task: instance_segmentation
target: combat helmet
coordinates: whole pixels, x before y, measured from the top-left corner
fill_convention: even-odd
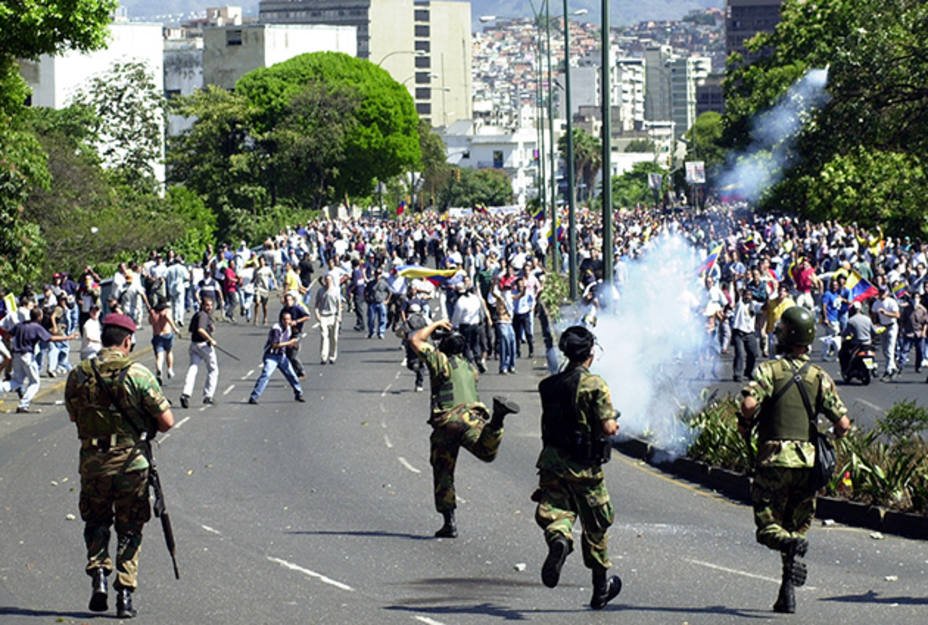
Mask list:
[[[779,345],[783,347],[806,346],[811,345],[815,338],[815,319],[809,310],[801,306],[793,306],[783,312],[776,327],[776,335]]]

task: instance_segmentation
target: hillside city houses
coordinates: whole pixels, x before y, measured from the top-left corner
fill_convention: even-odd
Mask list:
[[[575,127],[602,135],[602,52],[600,27],[580,15],[568,16],[570,50],[564,50],[564,17],[552,11],[547,30],[544,13],[535,17],[473,16],[469,2],[457,0],[261,0],[257,16],[246,17],[239,6],[215,7],[194,18],[173,17],[161,23],[138,21],[121,9],[115,16],[107,49],[85,54],[74,52],[21,63],[23,76],[32,88],[32,106],[65,107],[76,89],[117,62],[144,61],[168,98],[189,94],[209,84],[231,90],[239,78],[255,68],[266,67],[306,52],[335,51],[371,60],[409,90],[417,111],[446,142],[449,162],[461,167],[504,169],[512,181],[515,201],[522,204],[544,192],[537,188],[539,159],[550,159],[569,114]],[[609,97],[613,175],[621,174],[637,162],[657,160],[665,166],[685,155],[684,134],[703,111],[723,111],[721,80],[727,54],[744,51],[744,41],[757,32],[772,30],[779,18],[780,0],[728,0],[724,8],[693,12],[678,21],[651,21],[630,25],[614,25],[610,30]],[[166,129],[171,135],[184,131],[193,121],[172,116]],[[565,107],[565,59],[570,71],[570,112]]]

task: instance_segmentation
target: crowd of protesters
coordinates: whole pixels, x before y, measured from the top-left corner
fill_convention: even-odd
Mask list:
[[[6,372],[1,390],[20,393],[19,412],[30,412],[41,374],[55,378],[72,367],[71,342],[80,339],[79,358],[93,357],[100,349],[100,314],[117,310],[152,328],[157,378],[174,377],[173,339],[209,299],[209,309],[226,322],[269,325],[268,303],[278,297],[282,305],[268,352],[296,390],[305,373],[300,343],[307,322],[319,328],[319,365],[336,365],[343,316],[354,317],[353,330],[373,340],[406,336],[432,319],[448,317],[467,342],[467,356],[483,373],[494,363],[499,375],[516,373],[519,362],[553,346],[554,332],[543,296],[551,254],[559,254],[560,268],[568,267],[568,242],[561,229],[521,211],[496,213],[486,209],[452,216],[426,213],[395,220],[364,218],[316,221],[298,225],[252,247],[244,241],[207,248],[199,259],[153,252],[143,264],[121,264],[113,276],[100,276],[89,266],[76,276],[56,272],[48,285],[0,298],[0,367]],[[811,309],[822,322],[822,357],[835,357],[854,313],[871,316],[881,343],[884,380],[890,380],[909,364],[918,372],[927,365],[928,315],[924,302],[928,244],[834,222],[814,223],[793,217],[756,215],[743,206],[714,206],[700,211],[646,208],[616,212],[613,256],[615,283],[609,291],[620,296],[627,271],[655,237],[670,233],[686,237],[706,260],[694,270],[694,282],[702,281],[701,300],[693,306],[723,355],[734,351],[731,379],[749,376],[758,357],[770,353],[773,332],[781,312],[795,303]],[[597,213],[581,210],[577,217],[577,246],[583,320],[591,324],[608,299],[601,296],[605,288],[601,221]],[[214,346],[202,316],[194,317],[203,350]],[[416,373],[416,390],[422,389],[422,365],[408,353],[406,365]],[[188,400],[193,383],[188,369],[183,399]],[[212,368],[203,401],[212,402]]]

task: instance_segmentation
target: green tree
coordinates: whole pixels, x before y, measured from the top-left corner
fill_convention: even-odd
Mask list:
[[[652,162],[640,162],[633,165],[631,170],[621,175],[612,177],[613,205],[619,207],[631,207],[637,204],[652,204],[655,200],[655,193],[648,185],[649,174],[654,173],[663,175],[661,192],[662,196],[667,190],[670,182],[668,172],[657,164]]]
[[[504,171],[497,169],[485,169],[453,168],[450,184],[442,192],[442,207],[461,207],[470,208],[480,204],[488,206],[498,206],[510,204],[512,200],[512,184],[510,178]]]
[[[627,144],[624,151],[628,153],[653,153],[656,151],[657,147],[653,140],[646,138],[639,139],[634,139]]]
[[[686,160],[703,161],[708,175],[725,163],[725,150],[720,144],[723,134],[723,125],[722,116],[718,113],[711,110],[698,116],[692,127],[683,135],[687,145],[687,151]]]
[[[421,173],[422,179],[421,188],[417,196],[417,203],[421,206],[431,206],[437,202],[441,192],[451,181],[452,167],[447,161],[447,149],[441,138],[426,121],[420,120],[419,129],[421,160]]]
[[[346,195],[369,195],[375,180],[384,180],[410,170],[418,164],[421,158],[418,128],[418,116],[408,91],[381,68],[365,60],[334,52],[321,52],[301,55],[268,68],[257,69],[242,77],[236,84],[236,92],[242,94],[249,104],[256,140],[282,122],[292,110],[293,98],[308,84],[323,86],[340,93],[355,92],[357,106],[343,115],[341,121],[349,126],[344,130],[343,157],[333,165],[338,174],[331,181],[337,198]],[[273,157],[278,147],[272,141],[266,148]]]
[[[752,119],[760,112],[773,106],[794,82],[812,68],[828,68],[829,103],[803,120],[803,129],[792,149],[785,152],[789,168],[781,182],[762,199],[762,207],[788,206],[806,214],[819,208],[814,197],[821,185],[815,182],[829,165],[842,171],[881,171],[904,178],[885,182],[892,188],[907,182],[920,185],[923,178],[908,175],[921,168],[928,143],[928,63],[928,3],[918,0],[832,0],[826,3],[788,0],[782,6],[782,19],[774,33],[758,35],[749,42],[751,49],[769,49],[771,54],[747,66],[736,57],[729,60],[731,71],[725,82],[726,102],[724,145],[737,149],[744,148],[750,141]],[[893,229],[910,222],[904,197],[899,193],[885,197],[891,204],[858,220],[864,226],[885,225]],[[891,161],[882,165],[861,162],[859,155],[868,152]],[[846,207],[854,191],[847,187],[846,198],[833,198]],[[923,198],[928,189],[922,186],[915,189]],[[901,165],[895,154],[906,155],[905,165]]]
[[[589,199],[596,183],[596,179],[602,163],[602,147],[599,138],[592,135],[581,128],[573,128],[573,143],[575,179],[574,184],[577,191],[577,199],[581,201]],[[566,160],[567,149],[566,142],[566,135],[562,135],[558,141],[558,147],[562,157]]]
[[[41,268],[45,245],[37,226],[22,219],[23,204],[34,185],[47,185],[49,181],[44,155],[37,139],[28,129],[27,113],[25,105],[28,89],[20,75],[17,58],[35,60],[43,54],[50,54],[68,48],[86,51],[101,48],[104,44],[111,13],[116,8],[116,0],[49,0],[42,2],[7,2],[0,4],[0,119],[0,273],[7,288],[16,289],[36,279]]]
[[[158,185],[154,167],[163,162],[163,135],[165,124],[165,103],[163,95],[156,86],[152,70],[142,61],[117,62],[106,71],[90,79],[87,85],[75,94],[72,102],[95,111],[95,126],[91,129],[104,164],[119,183],[140,191],[153,191]]]

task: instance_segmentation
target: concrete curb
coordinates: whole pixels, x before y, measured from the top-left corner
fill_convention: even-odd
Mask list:
[[[705,463],[684,457],[674,457],[665,451],[639,439],[626,438],[614,443],[615,449],[627,456],[643,460],[661,471],[714,490],[733,500],[749,504],[752,478],[740,473],[710,466]],[[821,519],[828,519],[850,526],[868,529],[912,539],[928,540],[928,516],[889,510],[879,507],[832,497],[818,496],[816,516]]]

